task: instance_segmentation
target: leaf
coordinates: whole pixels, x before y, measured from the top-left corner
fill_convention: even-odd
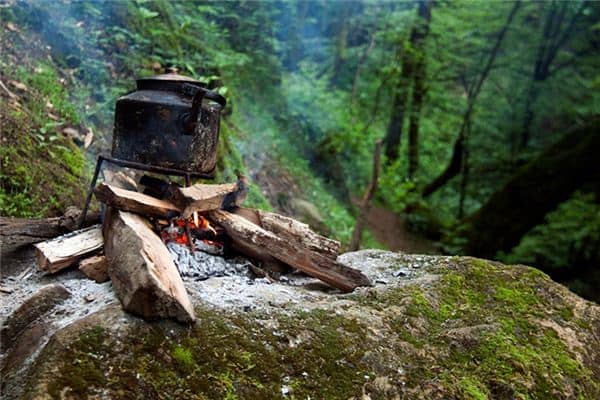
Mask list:
[[[153,18],[158,16],[159,14],[158,12],[154,11],[152,11],[144,7],[140,7],[139,10],[142,17],[142,18],[147,19]]]

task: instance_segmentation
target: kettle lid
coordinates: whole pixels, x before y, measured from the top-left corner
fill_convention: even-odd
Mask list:
[[[197,86],[206,87],[206,83],[200,81],[190,77],[178,74],[178,70],[175,68],[168,68],[166,73],[148,77],[138,78],[137,80],[138,88],[140,89],[144,86],[149,83],[161,84],[162,83],[171,83],[180,84],[187,83],[192,84]]]

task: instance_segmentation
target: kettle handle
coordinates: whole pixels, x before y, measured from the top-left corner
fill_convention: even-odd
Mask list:
[[[193,134],[196,128],[196,124],[198,123],[198,118],[202,110],[202,100],[205,98],[216,102],[220,104],[221,108],[224,108],[226,104],[226,99],[218,93],[202,88],[198,88],[193,98],[192,103],[192,107],[191,112],[186,119],[184,131],[188,134]]]

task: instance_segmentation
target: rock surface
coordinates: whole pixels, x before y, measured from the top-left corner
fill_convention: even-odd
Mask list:
[[[600,307],[575,295],[534,268],[511,266],[473,258],[411,255],[374,250],[365,250],[340,256],[339,261],[364,272],[376,285],[344,295],[320,285],[316,280],[292,274],[282,283],[271,283],[265,279],[253,280],[244,275],[216,277],[201,281],[183,278],[198,318],[192,328],[167,321],[149,323],[123,312],[108,283],[99,286],[75,270],[55,277],[72,295],[39,318],[55,327],[29,359],[2,372],[3,398],[119,398],[270,399],[274,398],[379,399],[421,398],[425,399],[600,398]],[[52,281],[36,273],[25,281],[7,282],[16,287],[13,294],[1,295],[0,316],[5,320],[34,290]],[[83,297],[92,293],[96,299],[88,303]],[[64,318],[76,305],[77,313]],[[3,349],[3,365],[8,349]]]

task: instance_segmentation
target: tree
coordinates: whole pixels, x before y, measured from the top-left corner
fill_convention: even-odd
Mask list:
[[[467,241],[464,251],[469,254],[481,257],[494,257],[498,251],[507,251],[517,244],[522,236],[535,226],[543,221],[544,216],[562,202],[569,198],[572,193],[586,183],[600,180],[600,165],[597,161],[597,150],[600,146],[600,119],[596,118],[588,123],[578,127],[565,134],[563,138],[545,150],[536,158],[522,168],[476,212],[463,221],[463,234]]]
[[[579,23],[587,4],[585,0],[576,5],[566,1],[562,2],[552,1],[546,11],[543,31],[538,47],[526,96],[523,121],[518,149],[526,148],[530,140],[530,131],[534,116],[534,105],[540,93],[540,87],[552,74],[573,62],[573,57],[579,56],[593,49],[586,48],[569,57],[569,61],[563,61],[557,68],[552,68],[558,54],[568,43],[574,33],[582,27]]]
[[[467,96],[467,107],[463,115],[462,123],[456,140],[453,149],[453,153],[450,162],[444,171],[424,188],[422,193],[425,198],[432,194],[460,172],[464,154],[464,143],[466,139],[467,129],[470,123],[475,104],[483,85],[489,74],[498,54],[505,36],[520,6],[520,1],[516,1],[510,11],[505,23],[497,34],[495,42],[489,53],[487,60],[483,68],[471,85],[468,85]],[[464,81],[468,78],[463,77]]]
[[[418,18],[411,31],[408,45],[399,47],[397,51],[401,66],[401,75],[394,90],[392,110],[385,138],[385,153],[387,157],[387,162],[391,163],[397,159],[405,115],[408,108],[408,102],[413,74],[415,75],[416,92],[413,96],[413,101],[415,96],[418,103],[416,113],[412,118],[412,135],[413,151],[417,149],[418,131],[418,117],[424,94],[424,71],[425,67],[423,49],[423,43],[429,31],[429,25],[431,18],[431,1],[423,0],[418,2]]]

